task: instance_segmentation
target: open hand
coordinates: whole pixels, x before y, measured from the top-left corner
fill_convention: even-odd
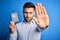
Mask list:
[[[49,25],[49,18],[45,9],[41,4],[37,3],[36,8],[36,18],[33,17],[33,18],[39,27],[46,28],[47,25]]]

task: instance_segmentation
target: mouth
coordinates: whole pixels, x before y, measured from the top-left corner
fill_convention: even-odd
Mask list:
[[[27,21],[31,21],[31,19],[29,18],[24,19]]]
[[[31,20],[28,18],[26,18],[26,20]]]

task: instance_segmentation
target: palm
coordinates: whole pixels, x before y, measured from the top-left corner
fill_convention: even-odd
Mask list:
[[[34,19],[38,25],[39,26],[44,27],[48,25],[49,24],[49,20],[48,16],[44,7],[42,7],[42,5],[38,3],[36,6],[36,18]]]
[[[48,24],[48,16],[46,15],[38,15],[40,16],[36,17],[38,24],[38,25],[43,26]]]

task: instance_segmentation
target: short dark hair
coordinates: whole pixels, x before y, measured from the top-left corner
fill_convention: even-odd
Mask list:
[[[35,5],[31,2],[26,2],[23,7],[23,11],[25,8],[30,8],[31,7],[35,9]]]

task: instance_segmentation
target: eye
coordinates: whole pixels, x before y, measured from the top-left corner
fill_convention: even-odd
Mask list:
[[[32,14],[32,12],[29,13]]]
[[[26,14],[28,12],[23,12]]]

